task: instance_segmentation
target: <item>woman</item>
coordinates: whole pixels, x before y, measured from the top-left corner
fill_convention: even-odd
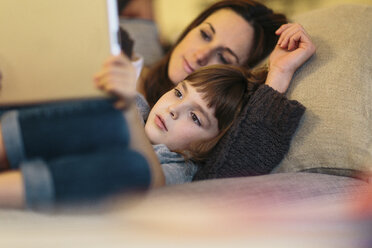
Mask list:
[[[257,2],[250,0],[225,0],[214,4],[204,11],[188,26],[168,53],[154,66],[150,70],[146,75],[144,80],[138,86],[138,91],[142,93],[146,98],[151,106],[158,100],[160,96],[172,88],[189,74],[193,71],[203,66],[214,64],[230,64],[243,66],[247,68],[252,68],[272,51],[276,43],[277,39],[275,32],[281,25],[287,23],[286,17],[281,14],[275,14],[272,10]]]

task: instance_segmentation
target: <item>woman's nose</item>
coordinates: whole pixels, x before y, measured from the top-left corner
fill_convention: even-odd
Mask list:
[[[203,46],[196,50],[194,56],[195,54],[196,61],[199,66],[204,66],[208,64],[209,57],[211,52],[211,49],[207,46]]]

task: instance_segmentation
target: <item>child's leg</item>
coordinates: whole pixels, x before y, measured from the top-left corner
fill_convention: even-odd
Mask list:
[[[24,186],[22,178],[20,171],[10,171],[12,172],[7,172],[0,174],[0,208],[20,208],[24,207]]]
[[[103,100],[86,101],[54,104],[8,112],[3,115],[1,121],[2,134],[7,157],[12,168],[18,168],[19,163],[23,160],[41,156],[44,160],[54,158],[68,154],[77,154],[97,151],[105,148],[109,146],[127,146],[129,142],[129,133],[125,121],[121,112],[113,107],[111,101]]]
[[[5,149],[5,146],[2,133],[1,122],[0,123],[0,172],[7,170],[10,168],[9,162],[7,156]],[[0,109],[0,117],[5,113],[6,113],[13,110],[27,109],[31,107],[29,106],[1,106]]]
[[[0,172],[5,170],[9,169],[9,161],[8,161],[6,153],[5,148],[4,142],[1,130],[1,122],[0,125]]]
[[[58,204],[95,202],[103,198],[114,194],[136,190],[142,190],[147,189],[150,185],[151,178],[149,165],[142,155],[136,152],[120,147],[116,147],[109,150],[90,154],[69,156],[49,161],[36,160],[21,164],[21,169],[24,180],[26,200],[28,207],[33,208],[39,208],[48,207]]]

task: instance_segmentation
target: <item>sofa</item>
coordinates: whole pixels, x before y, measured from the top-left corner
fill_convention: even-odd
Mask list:
[[[112,198],[100,206],[65,209],[54,212],[32,212],[20,210],[0,210],[0,247],[157,247],[207,247],[245,247],[249,245],[257,247],[371,247],[372,213],[372,34],[372,5],[355,5],[351,4],[316,10],[299,15],[293,20],[302,24],[311,36],[317,48],[316,54],[298,70],[287,93],[287,98],[299,100],[307,109],[298,129],[293,138],[289,152],[278,166],[268,175],[207,180],[178,185],[164,187],[130,196]]]

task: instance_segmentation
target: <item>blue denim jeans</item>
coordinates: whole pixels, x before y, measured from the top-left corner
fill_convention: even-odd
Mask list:
[[[56,203],[63,203],[84,200],[93,200],[119,192],[147,188],[150,183],[150,171],[146,160],[139,154],[129,148],[130,136],[128,128],[122,112],[113,108],[111,100],[87,100],[81,101],[47,104],[34,107],[19,108],[15,110],[6,109],[1,118],[2,129],[4,142],[10,164],[13,169],[21,168],[26,186],[26,201],[31,208]]]
[[[121,112],[112,107],[112,100],[89,100],[85,101],[66,102],[42,105],[32,108],[27,107],[12,111],[8,111],[3,114],[1,119],[2,123],[3,135],[6,149],[11,168],[18,168],[21,161],[38,157],[45,159],[50,159],[59,157],[65,155],[78,154],[98,151],[105,148],[115,146],[120,146],[127,147],[129,143],[130,137],[126,123]]]

